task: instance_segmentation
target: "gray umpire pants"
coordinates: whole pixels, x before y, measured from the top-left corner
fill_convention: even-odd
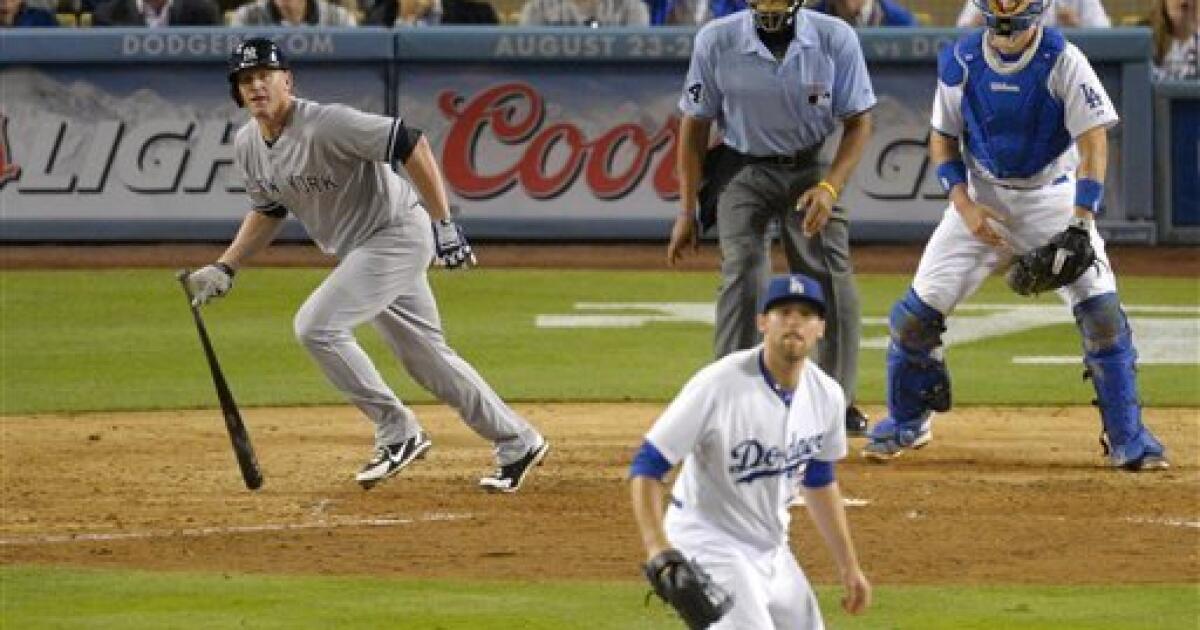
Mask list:
[[[415,212],[411,220],[379,231],[345,257],[299,309],[294,320],[295,334],[331,382],[374,423],[376,446],[399,443],[415,435],[421,428],[414,413],[397,398],[353,335],[353,328],[370,321],[417,383],[457,410],[464,422],[480,436],[494,443],[497,462],[503,465],[518,460],[541,439],[534,427],[501,400],[484,379],[446,344],[435,299],[428,283],[427,269],[432,257],[432,235],[425,212]]]
[[[760,341],[755,319],[759,297],[771,276],[769,225],[777,220],[790,272],[808,275],[820,282],[827,301],[826,334],[818,349],[817,363],[844,388],[848,404],[854,400],[857,384],[857,366],[861,332],[861,311],[850,258],[848,213],[837,206],[823,231],[807,239],[802,232],[803,214],[793,210],[800,195],[820,180],[817,165],[807,168],[758,163],[744,166],[727,184],[718,201],[717,226],[722,259],[721,266],[722,281],[716,311],[715,354],[718,358],[736,350],[750,348]]]

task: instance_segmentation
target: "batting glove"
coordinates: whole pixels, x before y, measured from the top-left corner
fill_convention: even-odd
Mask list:
[[[186,279],[187,288],[193,298],[192,305],[198,307],[205,304],[214,298],[224,296],[232,287],[233,283],[234,269],[228,265],[218,262],[204,267],[188,275]]]
[[[435,253],[438,260],[444,266],[451,269],[462,267],[468,267],[476,265],[476,259],[462,229],[448,218],[432,222],[435,247]]]

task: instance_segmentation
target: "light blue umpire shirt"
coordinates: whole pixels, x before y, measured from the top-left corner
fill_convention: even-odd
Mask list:
[[[833,132],[837,121],[873,108],[876,101],[857,34],[849,25],[837,18],[801,8],[794,21],[795,34],[782,61],[778,61],[757,36],[752,10],[744,10],[706,24],[696,35],[691,61],[679,106],[683,113],[697,118],[717,121],[724,134],[724,143],[744,154],[759,156],[790,154],[817,145]]]

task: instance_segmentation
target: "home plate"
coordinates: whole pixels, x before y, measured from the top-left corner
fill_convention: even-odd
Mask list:
[[[843,499],[845,507],[863,507],[871,504],[869,499],[846,497]],[[789,504],[789,507],[805,506],[805,501],[803,495],[798,495],[793,498]]]

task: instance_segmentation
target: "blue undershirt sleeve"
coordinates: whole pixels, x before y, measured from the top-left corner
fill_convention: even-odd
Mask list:
[[[824,487],[832,483],[835,479],[833,462],[813,459],[807,464],[802,481],[802,485],[807,488],[819,488]]]
[[[635,477],[649,477],[661,481],[672,466],[657,448],[649,441],[645,440],[634,457],[630,469],[629,475],[631,479]]]

